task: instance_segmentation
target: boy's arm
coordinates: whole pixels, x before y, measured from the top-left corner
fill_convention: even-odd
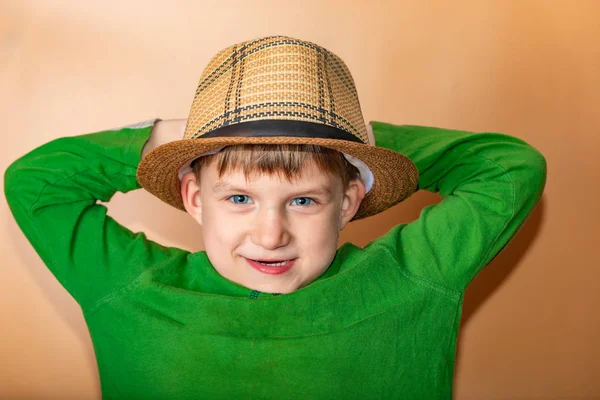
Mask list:
[[[398,126],[387,123],[372,121],[376,145],[397,151],[409,157],[416,165],[420,175],[418,187],[438,194],[444,198],[441,203],[423,208],[419,219],[409,224],[398,225],[378,241],[392,248],[401,263],[411,273],[443,285],[454,290],[463,291],[479,271],[486,265],[505,247],[518,231],[540,200],[546,181],[546,160],[538,150],[518,138],[498,133],[478,133],[420,126]]]
[[[83,308],[90,308],[103,298],[128,284],[147,268],[186,256],[187,252],[176,248],[165,247],[147,239],[143,232],[133,233],[107,215],[107,208],[96,200],[107,202],[118,191],[125,193],[141,187],[136,178],[136,170],[140,160],[143,146],[147,143],[164,141],[164,132],[160,140],[148,141],[154,126],[158,127],[156,119],[127,127],[55,139],[33,150],[13,162],[5,172],[4,181],[4,191],[9,206],[17,223],[40,257],[58,280]]]

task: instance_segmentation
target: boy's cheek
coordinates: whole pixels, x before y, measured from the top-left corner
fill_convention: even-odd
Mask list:
[[[240,241],[248,233],[251,228],[251,221],[246,217],[226,212],[204,212],[204,223],[203,228],[205,236],[211,235],[218,239],[221,242],[228,242],[232,244],[236,241]]]
[[[241,230],[245,223],[243,219],[234,217],[236,216],[226,213],[220,213],[216,212],[204,211],[203,214],[203,221],[205,228],[216,233],[217,231],[226,230],[232,231]]]

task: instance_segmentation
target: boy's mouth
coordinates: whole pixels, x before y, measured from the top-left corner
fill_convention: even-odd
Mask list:
[[[252,260],[267,266],[278,267],[283,266],[292,260],[277,261],[256,260]]]
[[[261,272],[268,274],[274,275],[281,274],[291,269],[294,264],[296,259],[288,260],[254,260],[246,258],[246,259],[250,266]]]

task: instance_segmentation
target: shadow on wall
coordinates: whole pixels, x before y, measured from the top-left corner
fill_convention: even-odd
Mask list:
[[[465,292],[462,315],[457,343],[455,378],[460,367],[465,327],[477,310],[502,284],[506,279],[517,267],[529,248],[536,239],[546,218],[546,202],[544,194],[540,201],[520,230],[507,245],[473,280]]]

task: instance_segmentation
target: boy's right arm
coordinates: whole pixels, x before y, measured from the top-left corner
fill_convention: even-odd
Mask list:
[[[424,208],[419,218],[409,224],[399,224],[375,243],[385,243],[398,258],[400,263],[412,274],[456,291],[464,291],[473,278],[506,246],[519,230],[540,200],[545,186],[547,170],[546,159],[537,149],[520,139],[507,135],[493,132],[481,133],[422,126],[397,125],[374,121],[372,123],[377,145],[397,151],[409,157],[417,166],[419,173],[418,188],[439,194],[443,199],[440,203]]]
[[[96,201],[108,202],[117,190],[124,193],[141,187],[135,176],[142,154],[163,143],[181,138],[173,131],[177,123],[155,119],[121,128],[56,139],[42,145],[14,161],[4,173],[4,190],[8,204],[17,223],[40,257],[58,280],[83,308],[91,308],[103,299],[131,282],[145,270],[154,266],[186,257],[190,253],[174,247],[166,247],[147,239],[143,232],[134,233],[117,222],[107,214],[107,208]]]

